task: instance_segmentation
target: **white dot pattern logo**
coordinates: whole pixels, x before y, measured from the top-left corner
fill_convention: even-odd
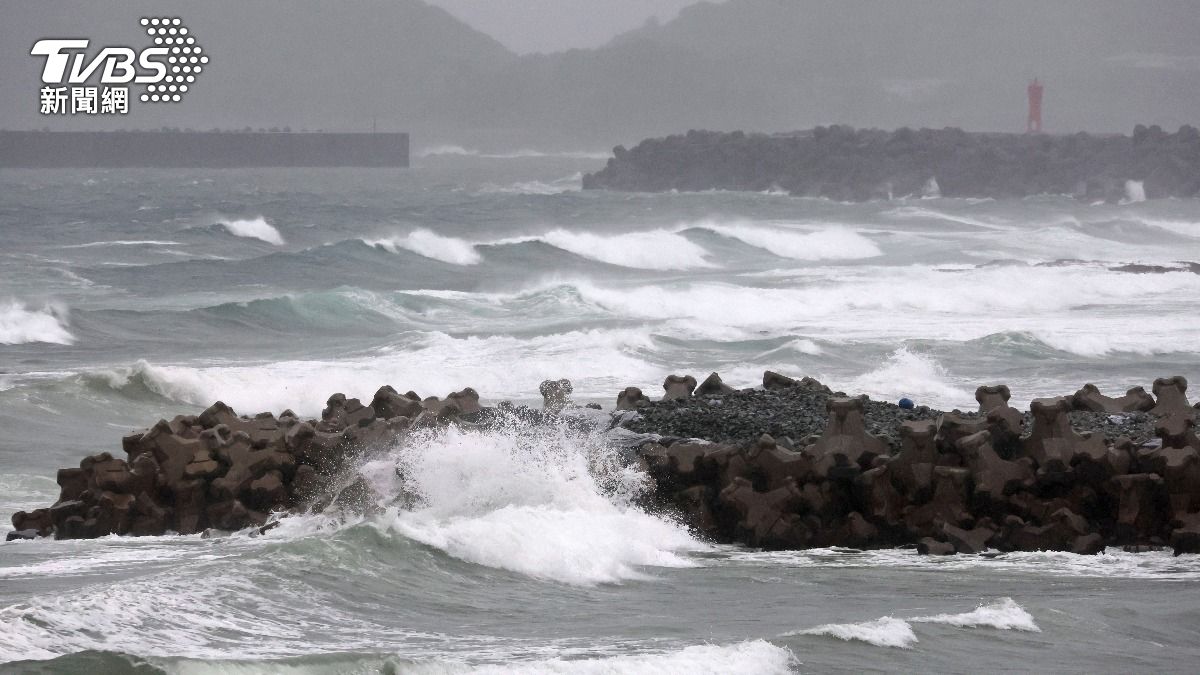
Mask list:
[[[157,103],[180,103],[191,87],[184,84],[174,84],[186,82],[190,84],[196,81],[195,75],[202,72],[201,64],[209,64],[209,59],[193,34],[178,17],[141,17],[139,22],[155,45],[163,47],[169,55],[165,60],[168,65],[167,74],[162,81],[168,84],[147,84],[145,93],[139,96],[139,101]]]

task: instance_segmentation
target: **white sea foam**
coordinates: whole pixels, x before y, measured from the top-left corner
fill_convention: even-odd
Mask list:
[[[900,219],[924,219],[939,220],[988,229],[995,229],[1003,223],[991,222],[963,215],[947,213],[927,208],[912,206],[903,206],[884,212],[884,216]]]
[[[696,226],[765,250],[779,256],[803,261],[822,260],[845,260],[875,257],[882,254],[880,248],[871,240],[859,233],[844,227],[831,227],[809,232],[777,227],[769,227],[745,223],[726,224],[706,222]]]
[[[801,275],[791,285],[745,286],[710,281],[625,287],[575,282],[583,298],[614,313],[645,319],[687,319],[773,334],[801,331],[820,337],[887,339],[915,338],[965,340],[1011,331],[1027,331],[1055,347],[1088,356],[1123,351],[1145,354],[1200,351],[1200,314],[1170,309],[1200,302],[1200,275],[1180,271],[1151,275],[1133,275],[1110,271],[1103,266],[999,267],[945,271],[926,266],[862,267],[839,269],[836,281]]]
[[[588,258],[615,265],[632,268],[680,270],[715,267],[707,258],[710,252],[677,233],[666,230],[639,231],[616,234],[598,234],[555,229],[533,238],[542,240],[556,247]]]
[[[100,241],[81,244],[61,246],[65,249],[75,249],[116,246],[158,246],[181,245],[181,242],[166,240],[114,240],[112,241]]]
[[[367,245],[380,246],[393,252],[399,249],[406,249],[425,257],[458,265],[476,265],[482,260],[473,243],[461,239],[439,235],[427,229],[417,229],[406,235],[376,240],[366,240]]]
[[[754,640],[731,645],[696,645],[665,653],[639,654],[586,659],[544,659],[511,664],[468,667],[446,664],[433,664],[414,668],[411,672],[423,675],[508,675],[512,674],[533,675],[663,675],[671,673],[684,673],[700,675],[783,675],[791,672],[796,659],[790,651],[761,640]]]
[[[1014,630],[1030,632],[1041,632],[1032,616],[1011,598],[1005,597],[991,603],[981,605],[973,611],[957,614],[942,614],[910,618],[909,622],[944,624],[959,627],[984,627],[1002,630]]]
[[[1161,229],[1191,237],[1196,237],[1200,238],[1200,222],[1194,221],[1163,219],[1155,219],[1137,216],[1137,219],[1145,225]]]
[[[632,504],[632,498],[646,488],[644,475],[613,462],[614,453],[597,438],[558,430],[534,430],[515,422],[500,430],[484,432],[449,430],[418,435],[395,451],[393,457],[368,464],[363,470],[381,494],[416,496],[419,506],[413,510],[393,509],[389,526],[395,531],[470,562],[573,585],[592,585],[645,577],[645,567],[687,567],[693,564],[681,554],[709,548],[693,539],[682,525],[648,514]]]
[[[748,563],[770,567],[779,566],[787,568],[893,568],[945,573],[959,572],[986,575],[996,573],[1062,577],[1200,581],[1200,557],[1174,557],[1170,550],[1144,553],[1128,553],[1113,547],[1098,555],[1084,555],[1062,552],[1012,552],[997,556],[958,555],[954,556],[921,556],[911,549],[887,549],[867,551],[824,548],[792,551],[759,552],[755,551],[736,551],[730,554],[729,561],[735,564]]]
[[[1146,195],[1144,181],[1130,180],[1125,181],[1125,192],[1126,196],[1122,204],[1141,203],[1146,201]]]
[[[910,624],[903,620],[890,617],[883,617],[877,620],[859,623],[837,624],[828,624],[805,630],[786,633],[785,636],[804,635],[828,636],[847,641],[857,640],[881,647],[910,648],[919,641]]]
[[[423,158],[438,156],[476,156],[480,154],[478,150],[466,148],[462,146],[449,144],[424,148],[416,153],[418,157]]]
[[[949,376],[938,362],[928,356],[914,353],[902,348],[893,352],[883,365],[856,378],[847,386],[851,391],[864,393],[881,400],[895,400],[902,397],[909,397],[919,402],[932,401],[947,401],[965,405],[972,400],[973,395],[966,390],[951,383]]]
[[[983,604],[972,611],[956,614],[942,614],[901,618],[886,616],[872,621],[842,624],[828,624],[809,629],[785,633],[784,636],[809,635],[828,636],[848,641],[855,640],[883,647],[910,648],[919,641],[912,627],[912,623],[940,624],[963,628],[990,628],[998,630],[1013,630],[1029,632],[1041,632],[1032,616],[1011,598],[1005,597],[991,603]]]
[[[218,223],[231,234],[240,237],[257,239],[278,246],[282,246],[285,242],[279,231],[262,217],[250,219],[239,219],[223,221]]]
[[[51,343],[65,345],[73,344],[76,339],[69,331],[68,309],[62,305],[48,304],[39,309],[33,309],[13,298],[5,302],[0,302],[0,344]]]
[[[611,153],[599,151],[547,151],[525,148],[509,151],[488,152],[453,144],[445,144],[422,149],[416,153],[417,157],[424,158],[443,156],[476,157],[491,159],[561,158],[566,159],[604,159],[610,157]]]
[[[485,184],[479,191],[484,194],[512,194],[551,195],[577,191],[581,190],[582,180],[582,172],[577,173],[549,182],[537,180],[527,181],[521,181],[507,185]]]
[[[129,367],[94,372],[104,384],[120,390],[136,379],[148,389],[173,400],[204,406],[220,399],[240,412],[277,411],[290,408],[303,415],[318,415],[330,393],[336,391],[368,400],[379,386],[389,383],[402,391],[412,389],[424,395],[443,395],[471,385],[487,397],[520,399],[535,396],[541,380],[571,377],[577,397],[608,397],[631,382],[661,380],[661,368],[640,355],[653,350],[653,340],[642,330],[630,329],[577,331],[538,337],[493,336],[456,338],[442,333],[430,333],[395,350],[342,360],[299,360],[212,366],[155,365],[142,361]],[[581,365],[580,354],[588,354],[588,365]]]

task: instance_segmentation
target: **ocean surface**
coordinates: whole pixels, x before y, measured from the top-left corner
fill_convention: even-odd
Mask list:
[[[758,385],[764,369],[816,377],[839,390],[948,408],[972,408],[977,384],[1007,382],[1018,405],[1092,382],[1111,395],[1178,373],[1200,384],[1200,268],[1200,202],[1167,200],[1104,205],[1051,196],[1012,201],[924,199],[848,204],[769,193],[632,194],[579,191],[581,173],[602,167],[602,155],[523,152],[490,155],[445,147],[417,155],[409,170],[126,170],[0,171],[0,521],[56,499],[55,471],[105,449],[120,455],[120,436],[221,399],[243,413],[289,409],[315,416],[334,391],[368,399],[382,383],[438,397],[470,385],[488,401],[537,402],[541,380],[570,378],[577,400],[613,405],[618,390],[633,384],[654,395],[667,373],[720,374],[735,387]],[[89,673],[745,673],[904,671],[1188,672],[1200,657],[1200,560],[1168,553],[1034,554],[923,559],[911,551],[766,553],[702,542],[677,522],[635,506],[645,478],[620,464],[601,437],[560,429],[527,429],[515,424],[483,433],[433,433],[374,457],[361,471],[387,499],[382,511],[362,517],[295,516],[267,534],[0,543],[0,671]]]

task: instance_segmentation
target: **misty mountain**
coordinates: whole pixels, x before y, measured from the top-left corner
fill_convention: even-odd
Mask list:
[[[416,0],[352,0],[336,3],[271,0],[121,4],[121,8],[76,0],[31,3],[3,0],[4,21],[0,23],[0,127],[29,128],[47,124],[36,112],[39,64],[27,51],[37,36],[81,35],[114,44],[136,44],[138,13],[182,15],[215,61],[186,103],[175,107],[144,106],[109,127],[270,127],[411,130],[415,147],[449,142],[497,147],[606,147],[693,128],[777,131],[834,123],[881,127],[956,126],[977,130],[1020,130],[1024,123],[1026,83],[1036,76],[1045,83],[1047,131],[1130,131],[1137,122],[1172,128],[1197,121],[1200,100],[1200,13],[1190,1],[1167,0],[1133,3],[1111,0],[1007,1],[739,0],[688,7],[675,20],[634,30],[597,49],[519,57],[443,11]],[[96,120],[54,120],[55,128],[96,126]]]
[[[311,0],[207,0],[203,3],[132,1],[117,5],[79,0],[49,0],[37,4],[3,0],[0,27],[0,110],[5,128],[27,128],[53,124],[53,128],[152,128],[164,126],[197,128],[284,127],[360,131],[376,126],[381,130],[428,129],[440,116],[429,104],[455,82],[480,80],[518,58],[495,40],[471,28],[443,10],[417,0],[356,0],[334,3]],[[213,60],[183,105],[134,105],[124,118],[41,118],[36,107],[42,60],[29,56],[30,46],[40,37],[89,37],[94,51],[105,45],[149,46],[137,20],[144,16],[180,16]]]

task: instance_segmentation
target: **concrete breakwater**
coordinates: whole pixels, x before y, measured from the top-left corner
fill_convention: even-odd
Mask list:
[[[179,168],[318,167],[407,167],[409,163],[409,138],[407,133],[363,133],[232,131],[183,132],[175,131],[58,132],[45,131],[0,131],[0,167],[19,168],[111,168],[134,167]]]
[[[1132,136],[1077,133],[1072,135],[970,133],[955,128],[886,131],[835,126],[776,135],[702,131],[645,140],[629,150],[618,146],[605,168],[584,177],[583,188],[650,192],[720,190],[762,191],[783,190],[795,195],[850,201],[918,196],[994,198],[1021,197],[1039,194],[1073,195],[1081,199],[1111,201],[1200,196],[1200,131],[1188,125],[1171,134],[1157,127],[1137,127]]]
[[[834,392],[812,378],[794,379],[768,371],[760,387],[737,390],[713,374],[700,384],[691,376],[669,375],[662,399],[653,401],[635,386],[621,391],[610,414],[573,405],[569,380],[543,382],[544,408],[483,407],[470,387],[441,399],[382,387],[368,405],[335,393],[318,419],[303,420],[290,411],[241,416],[219,401],[198,415],[181,415],[124,438],[125,460],[103,451],[57,473],[61,496],[53,506],[15,514],[9,539],[88,538],[109,535],[154,535],[261,527],[290,512],[372,509],[371,487],[354,470],[370,453],[405,442],[412,432],[453,425],[470,430],[504,419],[535,425],[562,424],[607,429],[614,448],[648,475],[652,485],[645,508],[674,511],[710,540],[777,549],[841,546],[876,548],[915,545],[924,553],[977,553],[987,550],[1050,550],[1095,553],[1109,546],[1173,546],[1177,553],[1200,553],[1200,441],[1194,429],[1198,412],[1188,401],[1183,377],[1156,379],[1152,394],[1137,386],[1116,399],[1087,384],[1073,395],[1033,401],[1028,412],[1011,408],[1006,385],[982,386],[977,392],[978,410],[942,412],[923,407],[906,408]]]

